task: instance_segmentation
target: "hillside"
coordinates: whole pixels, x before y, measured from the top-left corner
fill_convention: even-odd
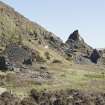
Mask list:
[[[53,34],[54,33],[49,32],[42,27],[36,23],[34,23],[29,20],[23,16],[21,15],[12,8],[1,2],[0,3],[0,25],[1,23],[0,28],[1,50],[4,49],[5,49],[6,45],[10,44],[11,43],[16,43],[27,46],[32,49],[38,50],[42,56],[43,56],[47,49],[47,48],[52,51],[51,55],[54,56],[56,55],[54,53],[53,55],[53,50],[58,50],[56,51],[62,52],[60,48],[61,44],[62,44],[62,40]],[[37,47],[34,47],[35,46]]]
[[[65,43],[58,37],[54,33],[50,32],[38,24],[31,21],[17,12],[12,8],[0,1],[0,105],[105,105],[105,53],[104,49],[100,50],[94,49],[86,43],[80,35],[78,30],[76,30],[72,33],[70,35]]]

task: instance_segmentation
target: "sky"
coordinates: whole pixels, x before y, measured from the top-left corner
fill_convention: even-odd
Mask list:
[[[79,30],[80,34],[88,44],[92,46],[94,48],[105,48],[105,0],[0,0],[8,4],[14,8],[19,12],[31,20],[38,23],[42,26],[46,28],[48,30],[54,33],[58,36],[64,41],[67,40],[67,39],[72,32],[77,29]]]

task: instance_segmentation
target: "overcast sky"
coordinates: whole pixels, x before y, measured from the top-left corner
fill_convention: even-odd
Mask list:
[[[48,30],[55,33],[58,36],[65,41],[68,37],[70,33],[74,31],[75,29],[79,29],[81,35],[85,40],[88,44],[95,48],[104,48],[105,46],[105,0],[0,0],[1,1],[3,1],[8,4],[15,8],[15,10],[16,10],[31,20],[36,22],[43,26]]]

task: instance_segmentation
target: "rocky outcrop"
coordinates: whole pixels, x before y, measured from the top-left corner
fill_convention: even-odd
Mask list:
[[[92,47],[91,47],[85,43],[83,39],[80,35],[78,30],[76,30],[71,34],[70,35],[67,41],[66,42],[67,47],[68,45],[68,50],[73,51],[79,51],[85,53],[86,53],[88,49],[89,51],[92,50]]]
[[[4,52],[7,57],[8,57],[9,61],[13,64],[23,64],[21,63],[28,64],[26,63],[30,64],[28,63],[32,64],[32,55],[31,51],[28,47],[22,46],[20,46],[16,44],[11,44],[7,46]],[[28,62],[29,61],[31,62]]]
[[[71,55],[73,58],[74,63],[81,64],[101,64],[101,65],[105,64],[104,50],[100,50],[94,49],[90,46],[85,43],[83,39],[82,37],[81,39],[81,37],[78,30],[76,30],[71,34],[70,35],[67,41],[66,42],[66,49],[64,50],[67,55]]]
[[[90,56],[90,59],[93,63],[97,64],[98,61],[101,56],[100,52],[96,49],[94,49]]]
[[[91,64],[92,63],[90,59],[90,55],[93,49],[93,48],[85,43],[84,40],[80,35],[78,30],[76,30],[72,33],[71,33],[68,39],[65,44],[66,44],[65,54],[66,53],[68,55],[72,55],[73,59],[74,62],[78,64]]]

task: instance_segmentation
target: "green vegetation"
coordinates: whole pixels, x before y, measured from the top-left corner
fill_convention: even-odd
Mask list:
[[[20,80],[20,82],[15,78],[17,78],[15,73],[11,72],[7,72],[6,74],[1,72],[0,78],[1,77],[7,80],[3,83],[1,85],[2,87],[6,87],[7,89],[12,91],[18,95],[19,96],[23,96],[29,94],[30,90],[33,89],[37,89],[39,91],[45,90],[46,89],[52,91],[58,90],[75,89],[80,89],[78,90],[101,92],[105,91],[105,70],[100,70],[100,68],[96,66],[92,70],[88,69],[92,67],[90,66],[89,65],[86,71],[85,66],[81,67],[79,66],[81,65],[66,65],[57,63],[52,64],[48,65],[48,69],[51,74],[53,74],[53,79],[47,81],[43,83],[38,82],[33,80],[26,80],[22,82]],[[3,79],[2,81],[3,82]]]

